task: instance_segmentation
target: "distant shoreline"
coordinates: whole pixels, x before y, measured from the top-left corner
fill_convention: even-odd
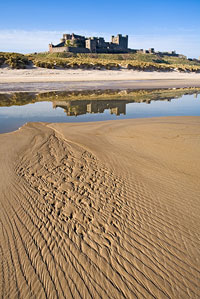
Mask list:
[[[0,68],[0,93],[24,92],[35,92],[56,91],[69,90],[102,89],[124,89],[129,88],[133,89],[164,88],[177,88],[196,87],[200,87],[200,74],[189,73],[171,72],[167,73],[163,72],[150,72],[126,70],[73,70],[67,69],[65,70],[36,68],[30,69],[23,69],[15,70],[17,69]]]

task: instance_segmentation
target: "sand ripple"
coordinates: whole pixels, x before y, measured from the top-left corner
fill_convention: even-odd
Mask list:
[[[1,280],[0,291],[2,298],[200,298],[200,281],[199,254],[200,236],[197,227],[199,223],[199,205],[197,197],[199,186],[190,191],[191,181],[185,186],[187,175],[178,177],[177,165],[173,166],[163,159],[163,165],[145,156],[143,152],[138,153],[135,144],[118,130],[118,136],[124,140],[117,149],[117,133],[109,133],[109,125],[87,125],[93,134],[90,138],[85,135],[85,144],[81,145],[81,140],[71,133],[66,133],[65,129],[67,125],[55,126],[55,130],[42,124],[28,124],[18,132],[2,135],[0,151],[2,167],[0,171],[1,176],[0,245],[1,266],[0,271]],[[103,143],[103,137],[98,137],[102,145],[96,143],[97,133],[105,127],[110,138],[105,147]],[[91,138],[88,148],[86,148],[87,139]],[[6,153],[6,141],[10,149]],[[193,142],[198,140],[192,135]],[[10,148],[15,142],[15,148]],[[152,149],[148,148],[146,155]],[[64,135],[70,138],[65,140]],[[80,132],[79,128],[74,131]],[[103,153],[101,147],[105,149]]]

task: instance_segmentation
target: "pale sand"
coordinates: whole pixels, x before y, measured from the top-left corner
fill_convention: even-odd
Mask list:
[[[1,221],[0,238],[1,261],[0,274],[1,279],[0,294],[4,298],[200,298],[200,228],[200,117],[173,117],[148,119],[100,122],[96,123],[54,124],[31,123],[12,133],[0,135],[0,182],[1,202],[0,217]]]
[[[75,70],[71,69],[47,69],[35,67],[30,69],[18,69],[0,68],[0,82],[44,82],[77,81],[87,81],[124,80],[161,80],[159,79],[168,80],[174,79],[176,80],[180,79],[185,80],[200,80],[200,73],[182,73],[174,71],[175,72],[150,72],[136,71],[124,69],[120,70],[83,70],[79,69]]]
[[[54,69],[56,70],[38,68],[14,70],[6,68],[0,68],[0,92],[13,91],[36,91],[40,92],[42,91],[59,90],[99,88],[171,88],[194,87],[200,87],[200,74],[192,73],[168,72],[142,72],[124,69],[120,70],[80,70],[82,69],[74,70],[63,70]]]

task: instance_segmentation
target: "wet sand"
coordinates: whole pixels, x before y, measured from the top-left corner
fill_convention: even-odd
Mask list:
[[[16,132],[0,135],[0,183],[1,203],[0,216],[1,222],[0,237],[1,275],[0,293],[3,298],[158,298],[200,298],[199,282],[200,278],[200,227],[200,117],[171,117],[160,118],[101,122],[95,123],[57,124],[29,123]]]
[[[128,70],[71,70],[56,70],[37,68],[21,70],[14,70],[3,68],[0,71],[0,92],[12,92],[25,91],[42,92],[56,90],[71,90],[94,89],[104,89],[129,88],[133,89],[146,88],[172,88],[195,87],[200,87],[200,74],[192,73],[168,72],[143,72]]]

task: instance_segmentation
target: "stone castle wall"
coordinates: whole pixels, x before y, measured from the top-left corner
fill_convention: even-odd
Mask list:
[[[129,51],[128,48],[128,36],[123,36],[119,33],[116,37],[112,36],[112,38],[111,42],[105,42],[104,38],[102,37],[95,37],[87,38],[84,36],[75,35],[74,33],[70,34],[63,34],[63,38],[61,40],[60,44],[56,45],[50,44],[49,47],[49,52],[62,52],[83,53],[126,53]],[[73,44],[77,43],[78,46],[66,46],[67,41],[68,42]]]
[[[49,52],[52,53],[70,52],[75,53],[90,53],[89,49],[85,48],[75,47],[65,47],[67,46],[59,47],[50,47],[49,45]]]

